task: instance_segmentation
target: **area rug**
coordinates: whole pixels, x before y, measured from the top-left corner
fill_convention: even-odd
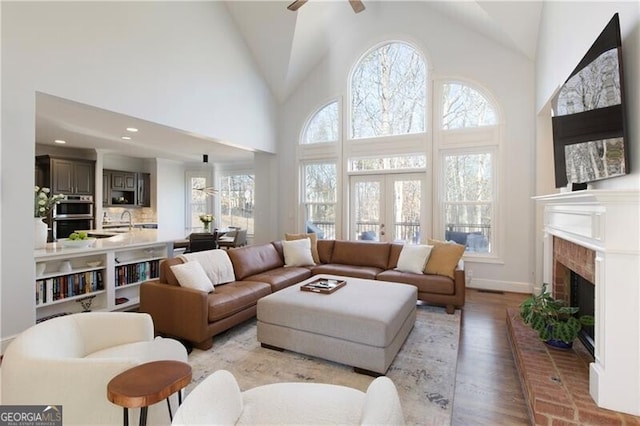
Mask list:
[[[418,304],[416,324],[386,374],[397,387],[407,425],[450,425],[451,421],[460,328],[460,310],[453,315],[446,314],[444,308]],[[194,349],[188,357],[193,369],[193,382],[186,388],[187,395],[199,382],[218,369],[226,369],[235,376],[242,391],[261,385],[278,382],[306,382],[329,383],[347,386],[365,391],[374,378],[353,372],[352,367],[288,351],[279,352],[261,347],[256,337],[256,319],[246,322],[214,338],[214,345],[208,352]]]

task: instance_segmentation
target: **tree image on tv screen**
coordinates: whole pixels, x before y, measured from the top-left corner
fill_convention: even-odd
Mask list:
[[[591,141],[569,145],[565,146],[566,170],[568,182],[584,182],[602,179],[623,174],[625,173],[624,143],[623,138],[614,138],[611,139]]]

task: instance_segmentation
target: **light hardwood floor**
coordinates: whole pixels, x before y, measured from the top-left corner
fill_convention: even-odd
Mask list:
[[[530,425],[528,413],[507,335],[506,320],[506,307],[517,306],[528,296],[524,294],[509,293],[499,294],[467,289],[466,302],[463,310],[453,410],[452,425]]]

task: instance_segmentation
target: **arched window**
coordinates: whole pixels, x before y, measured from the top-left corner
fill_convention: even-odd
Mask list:
[[[412,46],[402,42],[390,42],[376,48],[365,55],[354,68],[351,78],[351,137],[355,139],[425,132],[426,94],[426,65],[424,59]]]
[[[336,142],[339,138],[339,127],[338,102],[334,101],[323,107],[315,113],[309,121],[300,143],[307,144],[329,142]]]
[[[490,125],[495,125],[497,122],[496,112],[491,104],[481,93],[465,84],[456,82],[451,82],[443,84],[442,115],[442,129],[446,130],[475,127]]]

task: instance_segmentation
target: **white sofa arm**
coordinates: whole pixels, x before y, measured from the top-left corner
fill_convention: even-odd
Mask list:
[[[397,390],[393,382],[387,376],[382,376],[375,379],[369,386],[366,393],[364,404],[362,412],[361,425],[405,425],[404,417]]]
[[[192,390],[177,411],[172,422],[172,426],[211,425],[235,425],[242,413],[243,408],[242,395],[236,380],[232,374],[225,370],[218,370],[209,376]]]

